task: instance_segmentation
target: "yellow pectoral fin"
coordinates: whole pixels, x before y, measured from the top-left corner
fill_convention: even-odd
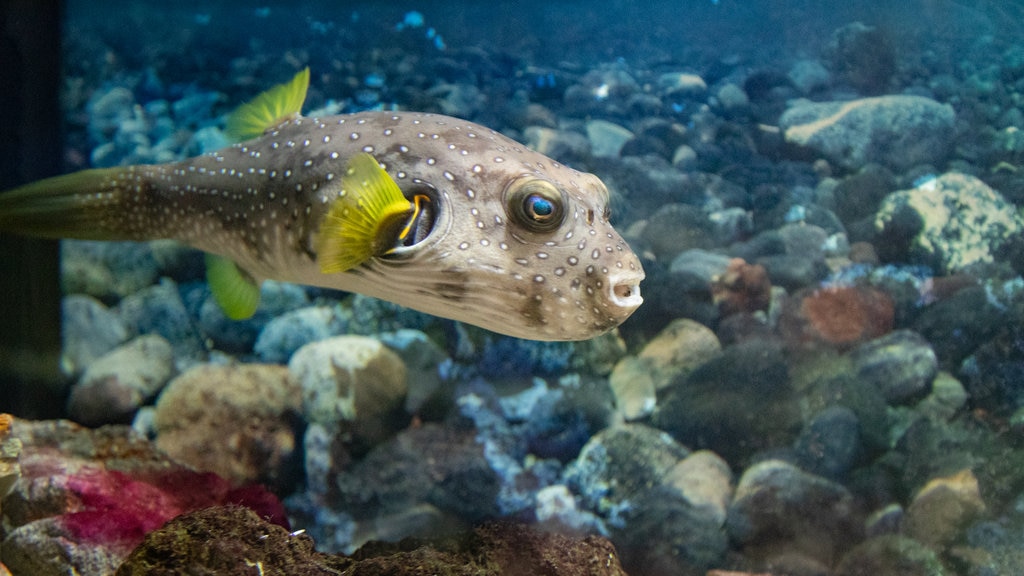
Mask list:
[[[232,261],[226,258],[206,253],[207,280],[215,300],[224,312],[227,317],[233,320],[241,320],[249,318],[255,313],[260,301],[260,289],[254,279],[242,270]]]
[[[228,118],[226,130],[227,137],[234,142],[246,140],[260,136],[267,130],[278,125],[288,118],[299,114],[306,97],[310,78],[310,72],[308,67],[298,73],[288,82],[273,87],[257,96],[251,101],[238,107]]]
[[[371,155],[361,152],[350,160],[346,173],[342,179],[340,195],[332,204],[321,225],[318,241],[318,261],[322,273],[329,274],[343,272],[367,261],[372,257],[386,254],[393,246],[405,218],[413,209],[413,205],[404,196],[395,182]]]

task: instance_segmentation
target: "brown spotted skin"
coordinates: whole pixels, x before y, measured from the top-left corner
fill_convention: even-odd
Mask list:
[[[504,334],[536,340],[583,340],[605,332],[622,323],[641,303],[639,283],[645,275],[636,256],[607,220],[608,191],[597,177],[561,165],[485,127],[446,116],[413,113],[371,112],[352,115],[296,118],[255,139],[179,163],[127,168],[116,177],[115,193],[86,204],[104,205],[104,224],[133,239],[173,238],[200,249],[229,257],[257,279],[276,279],[363,293],[435,315],[468,322]],[[317,234],[327,209],[337,194],[348,160],[359,151],[374,155],[407,196],[428,193],[438,214],[434,229],[423,241],[339,274],[322,275],[316,260]],[[568,200],[563,224],[551,231],[537,234],[517,225],[506,206],[506,191],[511,182],[524,178],[546,179],[560,189]]]

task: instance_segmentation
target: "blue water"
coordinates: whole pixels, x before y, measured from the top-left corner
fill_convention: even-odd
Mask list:
[[[824,570],[854,570],[867,562],[850,551],[877,532],[917,539],[950,574],[1012,574],[1023,521],[1015,506],[1024,488],[1024,341],[1022,337],[1024,250],[1024,3],[958,0],[753,2],[741,0],[518,2],[70,2],[64,23],[65,170],[177,160],[223,146],[224,114],[307,65],[313,77],[305,110],[331,114],[373,109],[440,112],[472,120],[536,146],[535,127],[555,130],[567,143],[544,151],[566,164],[597,174],[611,188],[612,221],[643,260],[645,305],[610,338],[593,343],[539,344],[509,339],[375,301],[322,290],[280,287],[269,311],[237,326],[210,311],[198,256],[155,247],[141,255],[122,248],[71,248],[64,266],[116,278],[100,287],[77,277],[64,284],[69,293],[86,293],[120,316],[129,334],[160,333],[171,341],[180,367],[227,360],[284,362],[298,347],[325,336],[365,333],[398,348],[394,330],[419,329],[432,350],[417,367],[440,389],[405,405],[404,420],[471,432],[497,487],[488,502],[429,501],[464,522],[504,515],[611,537],[631,573],[702,574],[713,567],[763,572],[787,557]],[[778,517],[757,520],[748,503],[727,495],[721,519],[682,496],[697,480],[668,485],[670,463],[692,450],[708,450],[722,457],[734,488],[756,464],[776,460],[793,469],[792,497]],[[330,530],[383,513],[355,506],[360,460],[389,451],[391,438],[415,429],[401,426],[352,452],[353,468],[329,471],[346,495],[332,499],[310,487],[313,469],[298,475],[289,501],[296,519],[333,552],[356,547]],[[800,142],[794,110],[811,102],[859,103],[898,96],[916,99],[904,109],[877,109],[874,141],[858,156],[862,133],[832,137],[830,145]],[[912,504],[923,485],[966,469],[978,480],[984,513],[934,520]],[[721,348],[643,392],[644,382],[664,374],[644,357],[675,363],[696,340],[644,349],[683,318],[703,327]],[[181,301],[127,315],[119,305],[162,281]],[[537,497],[542,489],[567,486],[577,506],[552,522]],[[631,134],[615,153],[599,156],[593,121],[611,122]],[[903,520],[864,526],[865,517],[898,503]],[[937,545],[920,523],[948,522],[953,535]],[[989,558],[951,561],[945,550],[960,544]],[[634,362],[627,391],[616,387],[613,366],[624,372]],[[816,497],[842,500],[841,512],[815,504]],[[813,120],[828,123],[842,115],[832,110]],[[384,485],[374,499],[400,498]],[[612,438],[624,419],[636,428]],[[293,314],[316,305],[335,310]],[[997,525],[999,537],[981,537]]]

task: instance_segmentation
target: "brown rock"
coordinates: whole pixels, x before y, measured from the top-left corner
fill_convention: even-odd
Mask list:
[[[281,366],[252,364],[223,366],[206,364],[194,367],[169,383],[158,399],[154,421],[157,434],[156,445],[173,458],[198,470],[213,472],[237,484],[258,482],[280,487],[291,482],[297,440],[293,428],[299,409],[300,397],[298,385],[291,380],[287,369]]]
[[[956,541],[961,535],[963,530],[986,509],[980,493],[977,479],[968,468],[950,476],[932,479],[916,494],[906,512],[904,519],[903,533],[933,548],[942,548]]]

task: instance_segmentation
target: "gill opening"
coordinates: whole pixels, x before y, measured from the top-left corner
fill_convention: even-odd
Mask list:
[[[398,235],[391,252],[398,249],[411,247],[423,241],[430,233],[434,227],[437,215],[435,208],[430,197],[425,194],[415,194],[411,201],[413,206],[405,225]]]

